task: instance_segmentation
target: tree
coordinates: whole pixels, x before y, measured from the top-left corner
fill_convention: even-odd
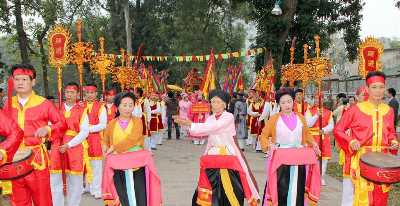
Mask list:
[[[257,24],[257,33],[256,46],[270,49],[275,60],[275,68],[279,71],[280,66],[289,62],[290,57],[289,50],[291,44],[291,40],[295,37],[297,38],[296,47],[296,60],[302,62],[303,43],[313,46],[313,36],[317,34],[321,36],[321,49],[324,50],[329,47],[330,39],[330,35],[339,31],[344,31],[344,39],[346,43],[347,55],[348,59],[352,61],[357,57],[357,47],[359,40],[359,36],[360,24],[362,16],[360,12],[363,4],[360,0],[351,1],[345,0],[283,0],[283,5],[281,5],[283,12],[282,16],[275,16],[270,13],[275,3],[275,0],[248,0],[252,7],[252,18]],[[259,69],[264,62],[263,57],[258,57],[256,69]]]

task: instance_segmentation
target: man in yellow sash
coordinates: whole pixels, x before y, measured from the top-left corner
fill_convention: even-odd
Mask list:
[[[384,103],[385,85],[385,77],[384,73],[378,71],[376,72],[369,72],[366,78],[366,82],[368,89],[368,100],[363,102],[358,103],[345,112],[340,120],[336,125],[334,131],[335,138],[344,152],[351,156],[351,161],[350,172],[354,188],[354,195],[353,206],[363,206],[376,205],[383,206],[387,205],[388,193],[390,189],[388,185],[371,182],[360,176],[360,168],[359,164],[361,155],[369,151],[386,153],[395,151],[399,148],[394,127],[394,112],[388,105]],[[347,131],[350,130],[350,136]]]
[[[62,165],[61,160],[63,162],[67,176],[66,183],[67,188],[66,205],[71,206],[81,205],[80,204],[83,188],[83,174],[85,165],[90,166],[87,154],[87,144],[85,140],[89,133],[89,123],[87,115],[84,111],[84,107],[76,102],[79,95],[79,87],[77,83],[72,82],[67,84],[64,90],[65,98],[65,103],[61,105],[60,111],[65,117],[68,128],[61,141],[53,142],[50,156],[51,162],[50,166],[51,180],[51,186],[53,205],[63,206],[65,202],[64,198],[62,177],[61,173]],[[60,153],[64,154],[66,155],[61,155]]]

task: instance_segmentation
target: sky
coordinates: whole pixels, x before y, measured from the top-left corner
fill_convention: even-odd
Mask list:
[[[361,25],[361,31],[360,33],[362,39],[367,36],[382,37],[395,37],[400,38],[400,9],[395,6],[395,0],[364,0],[365,4],[362,11],[363,17]]]

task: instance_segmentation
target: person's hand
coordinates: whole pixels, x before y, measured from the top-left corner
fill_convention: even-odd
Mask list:
[[[69,147],[68,144],[65,144],[59,147],[60,154],[61,153],[65,153],[67,149],[68,151]]]
[[[399,147],[399,143],[397,141],[393,141],[391,144],[390,149],[395,150],[397,150]]]
[[[175,123],[179,124],[180,125],[187,126],[191,126],[192,122],[193,121],[181,119],[179,117],[175,119],[174,118]]]
[[[47,126],[39,128],[38,128],[34,134],[35,138],[36,137],[42,138],[47,136],[49,132]]]
[[[114,147],[112,146],[108,148],[106,152],[106,155],[112,154],[114,151]]]
[[[359,141],[355,140],[351,142],[350,147],[353,151],[358,151],[360,149],[360,145]]]
[[[321,151],[317,143],[313,143],[313,145],[312,146],[314,151],[317,156],[321,156]]]

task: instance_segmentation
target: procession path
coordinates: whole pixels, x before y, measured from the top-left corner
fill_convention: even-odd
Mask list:
[[[190,206],[192,197],[196,184],[199,172],[199,158],[206,146],[200,146],[191,144],[189,140],[178,140],[168,140],[170,141],[165,140],[163,145],[158,147],[158,150],[154,151],[156,166],[162,182],[163,200],[165,206]],[[341,193],[341,183],[335,179],[327,176],[327,182],[328,186],[323,187],[319,204],[325,206],[336,206],[340,205]],[[265,177],[264,173],[265,167],[265,160],[262,154],[250,151],[246,151],[245,154],[246,157],[260,189],[260,193],[263,193],[265,182]],[[102,205],[102,202],[93,198],[86,194],[83,199],[82,205],[85,206]]]

